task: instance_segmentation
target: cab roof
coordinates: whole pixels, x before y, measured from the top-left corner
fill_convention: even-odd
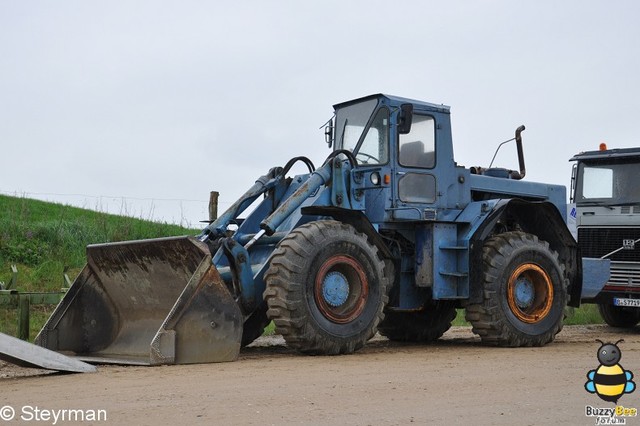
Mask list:
[[[569,161],[576,161],[597,160],[612,159],[634,157],[640,157],[640,147],[633,148],[622,148],[618,149],[602,150],[590,151],[582,152],[573,156]]]
[[[449,113],[450,111],[450,106],[441,104],[437,104],[401,97],[392,95],[380,94],[374,94],[363,97],[343,102],[334,105],[334,110],[367,100],[374,99],[382,99],[384,103],[397,106],[407,103],[411,103],[412,104],[420,109]]]

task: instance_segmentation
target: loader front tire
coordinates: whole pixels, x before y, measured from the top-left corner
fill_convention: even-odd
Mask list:
[[[550,249],[548,242],[539,240],[536,236],[522,232],[507,232],[488,239],[483,248],[483,303],[467,305],[466,310],[466,318],[473,326],[472,331],[480,336],[483,343],[492,345],[513,347],[522,346],[542,346],[552,341],[562,328],[565,308],[568,300],[568,280],[557,253]]]
[[[340,222],[327,220],[311,222],[295,229],[279,243],[271,259],[269,268],[264,276],[266,287],[264,297],[268,305],[267,315],[274,322],[277,334],[282,334],[288,345],[304,353],[319,355],[331,355],[352,353],[359,349],[375,334],[378,324],[384,318],[383,310],[388,300],[389,279],[385,270],[385,264],[377,249],[364,234],[358,232],[351,226]]]
[[[384,319],[380,324],[378,328],[379,333],[391,340],[396,341],[423,343],[431,342],[441,337],[451,326],[452,321],[456,318],[455,301],[431,301],[425,304],[421,311],[413,312],[387,312]]]

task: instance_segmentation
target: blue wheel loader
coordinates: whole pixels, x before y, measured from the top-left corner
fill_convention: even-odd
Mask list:
[[[318,168],[307,157],[297,157],[259,177],[251,188],[197,236],[93,245],[87,247],[87,264],[35,340],[38,345],[92,362],[150,365],[230,361],[236,359],[241,348],[258,338],[271,320],[288,345],[303,353],[324,355],[347,354],[357,351],[377,332],[394,341],[429,342],[439,338],[449,328],[458,308],[466,309],[466,317],[484,344],[500,346],[539,346],[551,342],[562,327],[566,305],[578,306],[582,297],[594,297],[608,279],[608,262],[581,258],[576,243],[566,225],[566,187],[526,181],[520,126],[515,133],[520,170],[489,167],[463,167],[454,161],[449,106],[378,94],[334,105],[334,115],[324,131],[331,153]],[[309,172],[290,177],[291,168],[296,164]]]

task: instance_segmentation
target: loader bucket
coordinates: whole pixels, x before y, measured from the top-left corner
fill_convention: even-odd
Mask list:
[[[192,237],[177,237],[87,246],[87,264],[36,338],[35,343],[48,349],[71,354],[86,362],[144,365],[202,363],[232,361],[238,357],[244,320],[240,309],[211,261],[211,256],[206,246]]]

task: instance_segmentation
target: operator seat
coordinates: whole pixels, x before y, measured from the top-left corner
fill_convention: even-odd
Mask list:
[[[402,144],[400,148],[399,159],[400,164],[405,166],[425,168],[432,168],[434,165],[434,151],[426,152],[423,141],[415,141]]]

